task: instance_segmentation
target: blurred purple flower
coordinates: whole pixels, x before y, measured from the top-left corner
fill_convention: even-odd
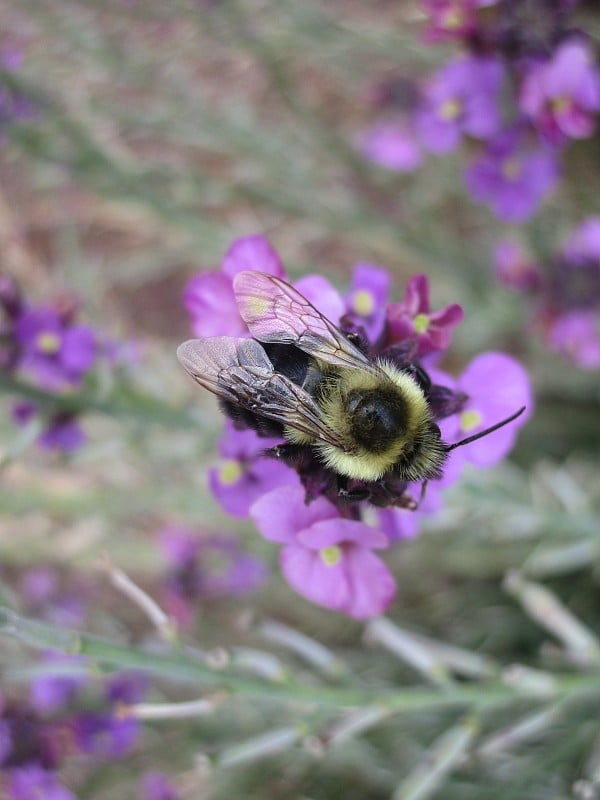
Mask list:
[[[577,265],[591,261],[598,262],[600,269],[600,216],[591,216],[585,220],[572,234],[565,246],[564,251],[565,258],[573,265]]]
[[[220,271],[201,273],[192,277],[185,289],[183,303],[190,317],[193,331],[198,337],[205,337],[225,335],[242,337],[248,335],[247,327],[239,315],[232,284],[233,278],[238,272],[248,269],[260,271],[284,277],[284,270],[278,255],[265,236],[253,235],[236,239],[232,244],[223,258]]]
[[[478,467],[490,467],[502,460],[513,447],[520,429],[531,416],[533,409],[533,397],[530,379],[524,368],[513,358],[503,353],[488,352],[475,357],[455,383],[455,389],[465,394],[467,398],[461,413],[439,421],[444,441],[450,444],[472,435],[504,419],[524,406],[526,410],[519,418],[491,434],[451,452],[448,468],[456,469],[460,464],[466,461]]]
[[[15,323],[15,337],[20,349],[20,353],[17,368],[35,378],[37,385],[48,390],[57,390],[79,384],[84,374],[93,366],[96,359],[97,351],[95,335],[91,328],[67,324],[53,308],[39,306],[25,310]]]
[[[260,532],[266,539],[283,545],[280,557],[281,570],[289,584],[300,594],[313,602],[356,618],[370,617],[383,612],[393,600],[395,588],[393,577],[385,565],[372,551],[387,547],[387,538],[383,533],[360,522],[339,517],[337,509],[322,496],[306,506],[304,490],[298,486],[286,486],[275,490],[260,498],[253,506],[250,512]]]
[[[56,736],[56,729],[54,725],[40,718],[35,709],[25,702],[0,699],[0,775],[7,770],[34,764],[49,770],[57,766],[61,757],[60,743]]]
[[[55,772],[47,770],[36,764],[32,763],[17,769],[11,770],[8,782],[8,800],[76,800],[76,796],[61,783]]]
[[[29,698],[32,705],[35,709],[43,713],[52,712],[71,702],[78,692],[87,682],[89,678],[85,665],[85,660],[82,656],[58,653],[48,653],[45,660],[49,665],[49,672],[35,677],[31,682],[29,688]]]
[[[469,56],[450,62],[438,71],[425,89],[423,106],[414,116],[418,134],[427,148],[436,153],[447,153],[457,147],[463,134],[486,140],[497,134],[501,124],[500,113],[500,94],[505,73],[500,62],[488,57]]]
[[[113,759],[126,757],[135,745],[141,730],[140,722],[135,718],[109,713],[94,713],[90,712],[81,714],[73,721],[73,732],[76,745],[83,753],[103,758]]]
[[[423,159],[420,147],[405,121],[388,121],[375,124],[362,135],[357,147],[364,157],[378,165],[399,172],[411,172],[417,169],[421,164]]]
[[[559,315],[552,323],[546,335],[546,341],[551,348],[567,357],[582,369],[591,370],[596,370],[600,368],[600,317],[597,311],[576,310]]]
[[[106,698],[110,703],[115,704],[120,703],[128,705],[140,702],[147,693],[149,686],[149,679],[147,675],[141,672],[127,671],[113,673],[107,678],[104,690],[104,694]]]
[[[430,353],[446,349],[450,343],[453,329],[463,320],[464,312],[458,304],[451,304],[433,313],[430,308],[428,278],[424,275],[416,275],[409,280],[403,301],[399,303],[392,303],[387,306],[388,345],[411,339],[417,344],[417,356],[424,356]]]
[[[496,216],[505,221],[521,222],[533,215],[542,201],[558,181],[559,171],[556,153],[547,146],[533,143],[519,125],[504,131],[487,145],[486,151],[465,172],[466,186],[473,199],[488,205]]]
[[[238,430],[231,421],[227,420],[224,433],[219,443],[219,450],[222,460],[219,466],[208,471],[208,478],[211,491],[224,510],[235,517],[246,517],[253,502],[263,494],[278,486],[288,483],[295,476],[291,469],[279,461],[263,455],[268,449],[281,442],[281,439],[261,437],[253,429]]]
[[[541,274],[538,267],[519,244],[508,240],[499,240],[494,247],[493,254],[496,276],[500,283],[507,287],[516,291],[530,291],[538,288],[541,282]]]
[[[554,144],[558,144],[566,137],[579,139],[589,137],[593,131],[595,123],[594,116],[600,108],[600,70],[587,40],[577,38],[563,41],[548,61],[533,64],[527,71],[521,89],[519,103],[521,111],[529,117],[538,130]]]
[[[152,771],[145,774],[140,781],[140,800],[179,800],[180,794],[166,774],[156,771]]]
[[[385,326],[386,316],[386,306],[388,301],[390,282],[390,275],[388,271],[380,266],[364,263],[359,263],[354,267],[351,285],[350,289],[345,298],[347,313],[355,324],[363,329],[371,343],[376,343],[382,334]]]
[[[495,5],[499,0],[421,0],[421,5],[424,11],[428,15],[430,23],[425,35],[425,41],[430,42],[452,41],[459,39],[468,39],[475,36],[480,28],[477,17],[477,10],[482,7]]]
[[[160,533],[160,547],[170,565],[162,581],[165,597],[165,605],[179,624],[186,626],[191,623],[194,609],[199,600],[239,595],[255,591],[266,578],[267,570],[263,562],[245,552],[234,537],[219,535],[200,535],[182,526],[169,525]]]
[[[84,431],[72,414],[57,412],[48,418],[45,428],[36,440],[38,445],[44,449],[65,452],[72,452],[82,446],[86,439]],[[24,426],[37,417],[40,412],[35,404],[28,402],[14,404],[11,411],[14,421],[20,426]]]

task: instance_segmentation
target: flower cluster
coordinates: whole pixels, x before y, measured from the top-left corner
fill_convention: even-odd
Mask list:
[[[237,516],[251,515],[264,538],[281,545],[280,561],[284,577],[295,590],[314,602],[361,619],[382,612],[392,600],[396,588],[392,575],[375,551],[387,548],[393,541],[415,535],[418,517],[440,507],[442,489],[457,479],[467,461],[481,467],[493,465],[506,456],[513,445],[519,428],[532,411],[531,387],[525,370],[509,355],[491,352],[476,357],[459,378],[450,378],[435,366],[452,339],[452,331],[464,315],[456,303],[439,310],[431,309],[427,278],[421,274],[411,279],[401,302],[389,302],[390,274],[378,265],[360,264],[355,267],[350,290],[342,297],[324,277],[311,274],[293,285],[347,335],[360,337],[364,350],[374,359],[379,357],[418,376],[430,408],[447,444],[478,434],[526,405],[527,411],[516,422],[452,452],[441,480],[430,481],[425,498],[414,511],[422,487],[397,479],[369,484],[369,501],[349,503],[340,497],[337,475],[313,454],[288,464],[265,457],[275,441],[229,421],[220,448],[223,460],[209,475],[212,492],[224,509]],[[184,297],[194,331],[205,337],[223,335],[250,336],[238,310],[232,286],[232,274],[250,268],[280,276],[284,275],[280,259],[264,236],[253,236],[235,241],[226,255],[220,271],[193,277]],[[368,506],[376,518],[376,526],[365,523],[364,514]],[[349,481],[349,490],[364,488],[365,482]],[[220,301],[214,301],[218,285]]]
[[[28,697],[0,695],[0,795],[8,800],[29,800],[35,796],[53,800],[76,800],[76,795],[63,784],[61,773],[70,756],[79,754],[90,755],[107,761],[126,757],[135,745],[141,731],[139,722],[126,712],[127,707],[140,701],[147,691],[147,679],[139,673],[117,673],[101,679],[82,657],[48,653],[40,667],[40,674],[31,681]],[[150,773],[143,781],[143,797],[149,800],[164,796],[157,792],[161,785],[164,791],[170,786],[166,776]],[[177,798],[177,794],[173,791],[163,797]]]
[[[0,369],[25,380],[35,387],[56,395],[67,394],[81,387],[101,357],[115,363],[121,356],[114,341],[108,340],[88,326],[76,323],[79,305],[76,299],[70,296],[59,297],[51,304],[32,305],[26,301],[15,282],[7,276],[0,276]],[[75,410],[54,410],[44,419],[43,429],[37,441],[40,446],[47,449],[68,452],[75,450],[85,442],[85,435]],[[44,415],[35,402],[23,401],[13,407],[13,416],[17,424],[23,425]]]
[[[518,243],[504,239],[497,244],[494,253],[497,277],[507,287],[529,296],[532,309],[532,327],[539,331],[546,345],[552,350],[561,354],[583,369],[597,371],[600,367],[600,216],[594,216],[586,219],[571,235],[560,251],[544,261],[543,266],[536,263]]]
[[[504,221],[521,222],[532,216],[558,180],[562,150],[573,139],[585,139],[593,133],[600,106],[600,73],[591,40],[584,33],[569,27],[569,13],[577,2],[534,0],[526,3],[515,0],[421,0],[430,23],[425,36],[426,42],[452,41],[463,47],[464,53],[441,67],[416,90],[397,92],[384,85],[372,94],[386,113],[364,136],[359,145],[364,155],[382,166],[401,171],[413,171],[422,161],[421,147],[437,155],[454,151],[465,137],[480,143],[480,148],[463,175],[468,192],[475,201],[488,205],[495,215]]]
[[[198,602],[228,596],[246,594],[258,588],[266,577],[266,566],[259,559],[244,552],[235,537],[222,535],[200,535],[181,525],[168,525],[161,532],[159,538],[160,546],[168,566],[161,582],[162,604],[170,616],[181,626],[188,627],[193,619]],[[240,488],[240,495],[245,495],[243,484]]]

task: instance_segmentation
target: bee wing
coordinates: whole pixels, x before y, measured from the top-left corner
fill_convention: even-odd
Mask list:
[[[292,344],[307,353],[333,365],[366,369],[370,372],[378,371],[377,367],[329,320],[325,317],[302,295],[291,286],[274,275],[253,271],[242,271],[234,277],[234,290],[240,314],[255,338],[267,343],[276,343]]]
[[[348,449],[322,421],[322,415],[319,408],[311,396],[302,388],[275,370],[265,351],[258,342],[252,339],[238,339],[230,337],[213,337],[215,338],[188,340],[178,347],[177,356],[184,369],[202,386],[221,398],[236,404],[260,416],[266,417],[299,430],[315,438],[344,450]]]

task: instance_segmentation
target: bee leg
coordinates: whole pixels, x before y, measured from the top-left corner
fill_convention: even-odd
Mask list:
[[[349,490],[347,486],[349,480],[344,476],[338,476],[338,484],[337,495],[343,500],[349,502],[358,502],[368,500],[371,496],[370,490],[366,488],[357,488]]]
[[[426,371],[420,366],[416,364],[410,364],[405,371],[409,373],[417,383],[424,393],[426,393],[431,389],[432,383],[430,378]]]
[[[283,444],[280,444],[268,449],[264,453],[265,456],[280,460],[289,465],[294,465],[304,454],[305,448],[304,446],[291,443],[287,443]]]

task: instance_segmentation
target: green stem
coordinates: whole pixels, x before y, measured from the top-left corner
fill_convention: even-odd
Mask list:
[[[130,391],[106,400],[98,399],[88,392],[80,392],[65,394],[50,393],[14,378],[6,372],[0,371],[0,393],[24,397],[34,402],[46,412],[59,411],[70,413],[94,412],[113,417],[136,418],[147,423],[155,423],[174,428],[197,428],[203,426],[199,418],[188,410],[172,408],[149,396]]]
[[[21,617],[4,606],[0,611],[0,635],[14,638],[29,646],[39,649],[51,649],[84,655],[102,665],[115,668],[141,670],[177,682],[200,685],[212,691],[225,691],[235,695],[273,701],[315,704],[332,708],[357,708],[376,703],[396,713],[434,708],[461,707],[480,710],[520,700],[549,701],[548,695],[540,695],[538,688],[525,686],[519,688],[498,682],[486,682],[454,685],[450,690],[427,687],[413,687],[379,690],[357,687],[306,685],[289,680],[284,683],[274,683],[241,677],[227,669],[214,669],[182,652],[152,652],[103,639],[84,633],[56,627],[49,624]],[[600,678],[596,673],[556,677],[552,700],[568,699],[584,693],[600,693]]]

